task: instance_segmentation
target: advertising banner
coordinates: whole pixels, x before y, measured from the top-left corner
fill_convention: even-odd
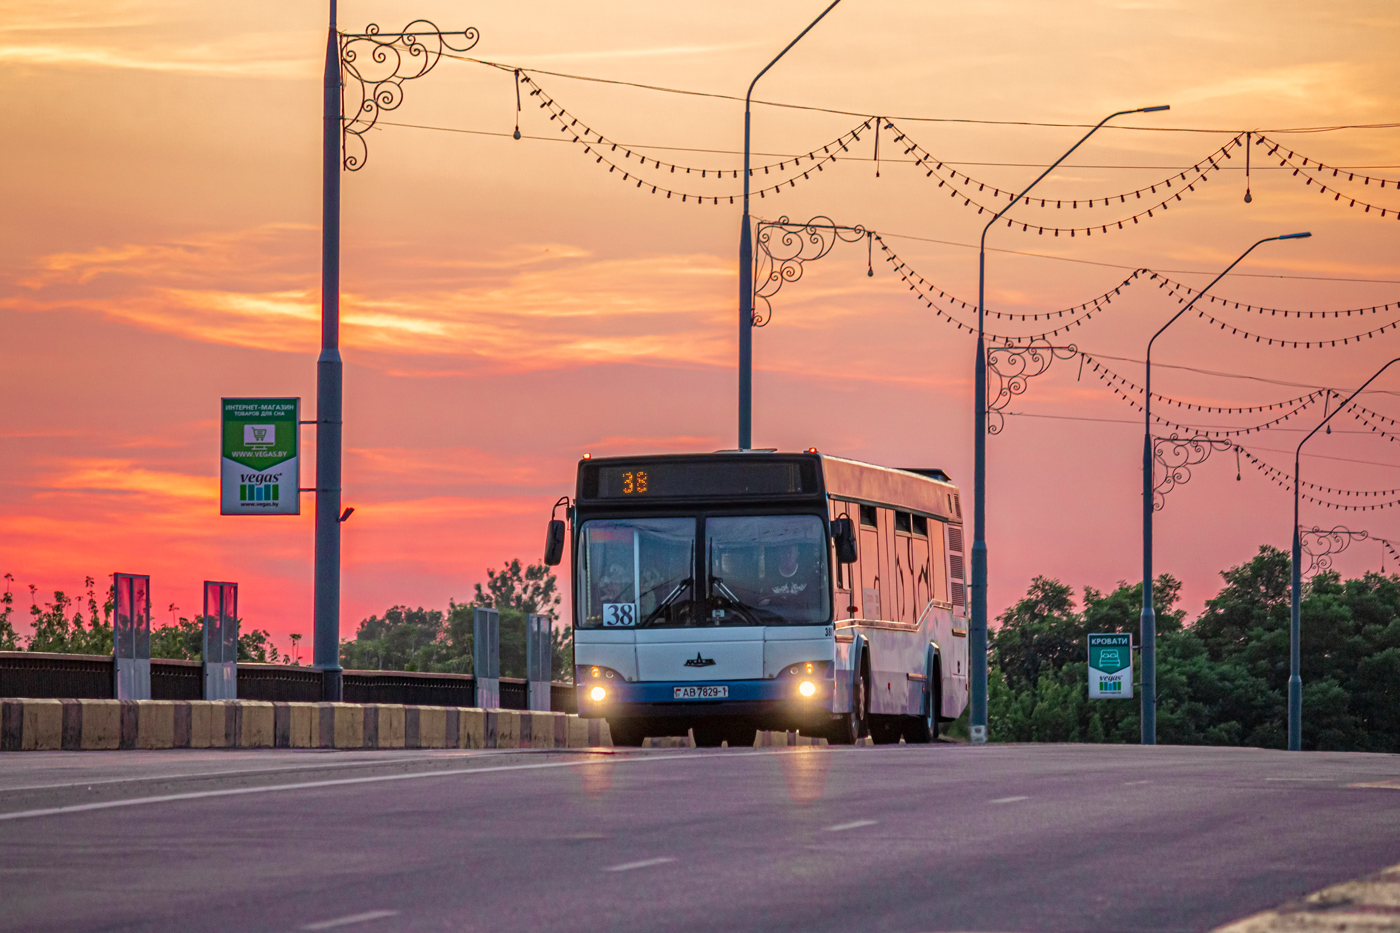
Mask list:
[[[1089,698],[1133,698],[1132,636],[1128,634],[1106,633],[1089,633],[1088,638],[1088,658]]]
[[[299,398],[223,398],[221,408],[221,515],[299,515]]]

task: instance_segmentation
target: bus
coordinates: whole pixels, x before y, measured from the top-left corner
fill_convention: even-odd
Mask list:
[[[645,737],[694,734],[698,744],[751,743],[755,729],[794,730],[846,745],[870,736],[874,742],[928,742],[967,705],[967,600],[960,491],[940,469],[891,469],[810,451],[803,452],[751,451],[581,459],[573,503],[560,499],[567,519],[550,519],[545,563],[559,565],[570,538],[575,679],[580,717],[607,719],[615,744],[640,744]]]

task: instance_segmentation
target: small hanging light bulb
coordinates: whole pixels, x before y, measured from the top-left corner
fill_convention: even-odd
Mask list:
[[[1246,156],[1246,190],[1243,200],[1247,204],[1252,202],[1252,196],[1250,190],[1250,142],[1252,134],[1247,131],[1246,138],[1245,154]]]
[[[516,68],[515,73],[516,80],[517,108],[513,137],[516,141],[521,139],[521,134],[519,126],[519,120],[521,109],[520,85],[522,80],[520,70]]]

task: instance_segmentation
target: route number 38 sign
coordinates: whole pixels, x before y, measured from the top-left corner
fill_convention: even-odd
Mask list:
[[[1106,633],[1089,633],[1088,641],[1089,698],[1133,698],[1132,638],[1130,634]]]

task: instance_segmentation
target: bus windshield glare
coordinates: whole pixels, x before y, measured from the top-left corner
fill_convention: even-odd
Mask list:
[[[593,520],[582,524],[579,583],[580,626],[611,628],[717,625],[816,625],[830,621],[826,537],[822,519],[814,515],[707,517],[704,538],[697,543],[698,519],[688,518]],[[700,567],[705,576],[696,586],[697,546],[705,555]]]

